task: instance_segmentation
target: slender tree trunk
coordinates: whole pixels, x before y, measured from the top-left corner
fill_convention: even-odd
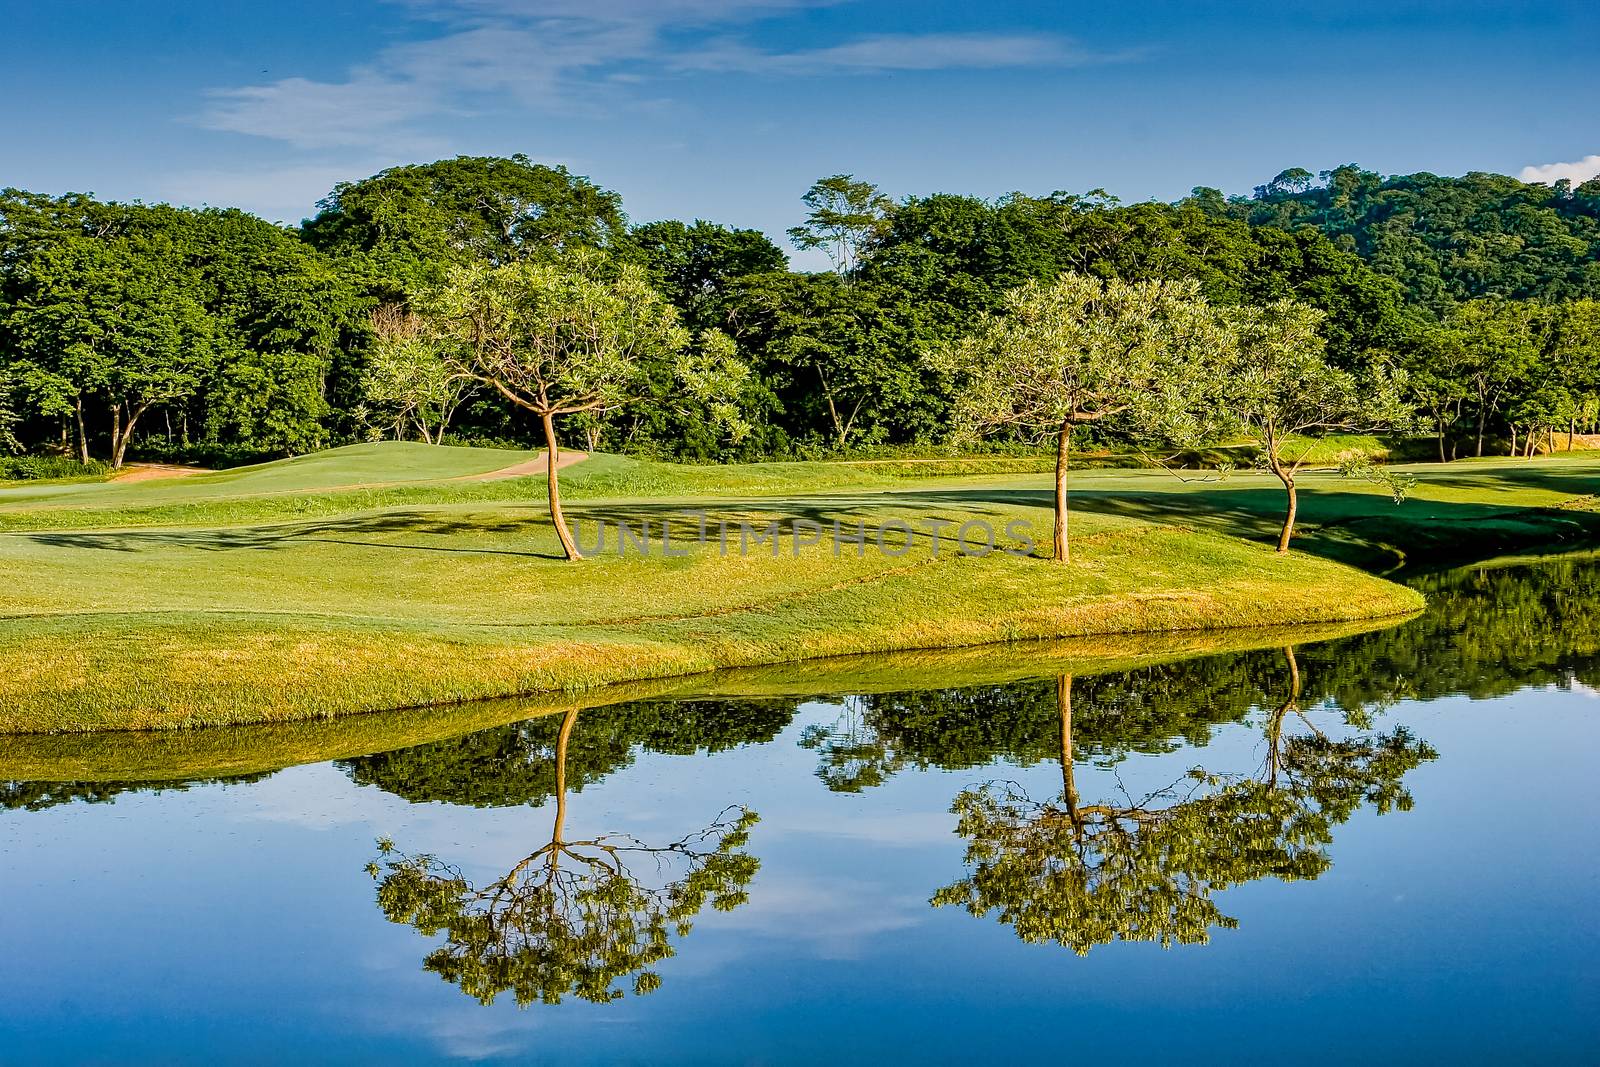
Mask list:
[[[1053,557],[1056,562],[1067,562],[1071,556],[1068,536],[1068,495],[1067,482],[1069,469],[1071,422],[1066,420],[1059,429],[1054,492]]]
[[[545,412],[540,414],[547,446],[547,469],[548,499],[551,518],[566,557],[570,562],[583,559],[564,519],[560,504],[558,482],[559,449],[552,414]]]
[[[566,812],[566,761],[570,737],[580,712],[575,708],[566,712],[558,733],[555,755],[555,797],[556,801],[552,843],[559,846],[564,840],[564,823]]]
[[[1445,449],[1446,443],[1446,431],[1441,421],[1438,430],[1437,438],[1439,458],[1441,463],[1446,462],[1446,453]]]
[[[1281,555],[1288,552],[1294,529],[1297,513],[1297,492],[1294,475],[1274,459],[1271,464],[1272,471],[1280,480],[1285,488],[1287,499],[1286,513],[1277,544],[1277,550]]]
[[[1061,761],[1063,788],[1063,799],[1075,824],[1078,819],[1079,800],[1075,784],[1072,738],[1073,732],[1071,695],[1072,675],[1059,675],[1057,681],[1057,697],[1060,727]]]
[[[1476,456],[1482,457],[1483,455],[1487,413],[1486,407],[1480,403],[1480,408],[1477,429]]]
[[[1569,419],[1569,424],[1567,436],[1567,451],[1572,452],[1575,446],[1576,417]]]
[[[150,405],[146,404],[135,407],[128,404],[126,422],[122,418],[123,405],[119,403],[112,406],[112,466],[114,470],[121,470],[126,450],[137,422]]]
[[[1516,423],[1510,423],[1510,448],[1509,455],[1513,457],[1518,456],[1518,435]]]
[[[1282,725],[1288,713],[1297,707],[1301,691],[1301,678],[1293,645],[1288,645],[1284,650],[1290,674],[1290,689],[1285,701],[1275,710],[1268,726],[1268,784],[1275,786],[1281,762]]]
[[[89,452],[83,410],[83,401],[80,395],[76,400],[75,408],[78,454],[80,463],[87,464],[89,460]]]

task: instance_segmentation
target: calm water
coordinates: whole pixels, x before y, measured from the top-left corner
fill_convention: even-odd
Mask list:
[[[737,700],[654,700],[538,717],[407,749],[175,787],[87,780],[24,781],[0,762],[0,1062],[428,1061],[923,1061],[1344,1061],[1352,1057],[1593,1062],[1600,1031],[1600,826],[1595,811],[1600,674],[1600,563],[1568,559],[1423,579],[1435,605],[1424,619],[1377,634],[1094,674],[906,691]]]

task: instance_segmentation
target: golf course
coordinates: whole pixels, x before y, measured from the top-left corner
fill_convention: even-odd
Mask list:
[[[1071,478],[1070,560],[1050,561],[1051,477],[1025,459],[676,465],[605,455],[564,455],[560,476],[567,516],[588,559],[566,561],[549,519],[540,453],[388,442],[356,445],[246,468],[135,479],[0,484],[0,732],[67,732],[266,723],[572,690],[827,657],[1111,635],[1214,631],[1403,618],[1423,607],[1420,594],[1389,579],[1397,573],[1513,552],[1571,549],[1600,540],[1600,455],[1580,453],[1395,467],[1418,482],[1401,505],[1384,488],[1321,469],[1300,476],[1300,533],[1288,555],[1273,551],[1284,495],[1270,474],[1084,469]],[[956,530],[996,531],[996,544],[957,551]],[[644,536],[618,541],[619,523]]]

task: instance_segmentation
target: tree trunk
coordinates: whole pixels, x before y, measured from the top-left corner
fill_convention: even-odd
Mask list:
[[[1071,422],[1066,420],[1058,432],[1058,445],[1055,472],[1053,542],[1053,559],[1058,562],[1067,562],[1070,557],[1068,537],[1068,500],[1067,481],[1069,466]]]
[[[111,465],[113,470],[121,470],[126,444],[126,438],[122,427],[121,404],[112,404],[111,413],[112,418],[111,435]]]
[[[540,415],[547,445],[547,467],[548,501],[552,520],[566,557],[570,562],[583,559],[566,524],[560,505],[558,482],[559,449],[552,415],[546,412]]]
[[[1510,448],[1509,455],[1515,457],[1518,453],[1518,435],[1516,423],[1510,423]]]
[[[1483,456],[1487,411],[1481,404],[1480,409],[1477,430],[1476,454],[1479,458]]]
[[[83,401],[80,395],[76,400],[75,411],[79,462],[85,464],[89,463],[89,451],[83,413]]]
[[[1572,452],[1575,446],[1576,420],[1576,416],[1569,419],[1569,424],[1567,438],[1567,451]]]
[[[1439,458],[1441,463],[1446,462],[1446,453],[1445,449],[1446,441],[1446,432],[1444,426],[1441,424],[1438,431],[1438,446]]]
[[[1296,709],[1301,692],[1301,681],[1299,669],[1293,646],[1289,644],[1284,650],[1290,673],[1290,689],[1286,699],[1274,712],[1268,726],[1268,785],[1275,785],[1281,761],[1282,725],[1287,714]]]
[[[1072,675],[1059,675],[1057,681],[1057,697],[1060,727],[1061,762],[1063,786],[1063,800],[1073,821],[1077,823],[1078,797],[1075,785],[1072,739],[1073,733],[1071,696]]]
[[[1294,529],[1297,513],[1297,491],[1293,474],[1274,461],[1271,466],[1272,471],[1280,480],[1285,487],[1287,498],[1287,508],[1277,545],[1277,550],[1281,555],[1288,552]]]
[[[566,712],[558,732],[555,754],[555,812],[552,843],[558,846],[564,841],[564,823],[566,812],[566,769],[565,764],[569,746],[570,737],[579,714],[578,709],[572,709]]]
[[[111,465],[115,471],[122,468],[126,450],[137,422],[150,405],[146,404],[135,407],[129,404],[127,419],[123,422],[122,415],[123,404],[112,404],[112,452]]]

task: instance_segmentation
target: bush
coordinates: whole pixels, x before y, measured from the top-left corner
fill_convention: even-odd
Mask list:
[[[102,477],[110,473],[110,466],[95,459],[83,464],[69,457],[53,456],[0,456],[0,481],[59,479],[86,477]]]
[[[168,444],[163,440],[153,438],[140,441],[131,446],[128,459],[132,461],[202,467],[210,469],[223,469],[249,465],[285,457],[282,451],[266,451],[210,442],[200,442],[188,444]]]

